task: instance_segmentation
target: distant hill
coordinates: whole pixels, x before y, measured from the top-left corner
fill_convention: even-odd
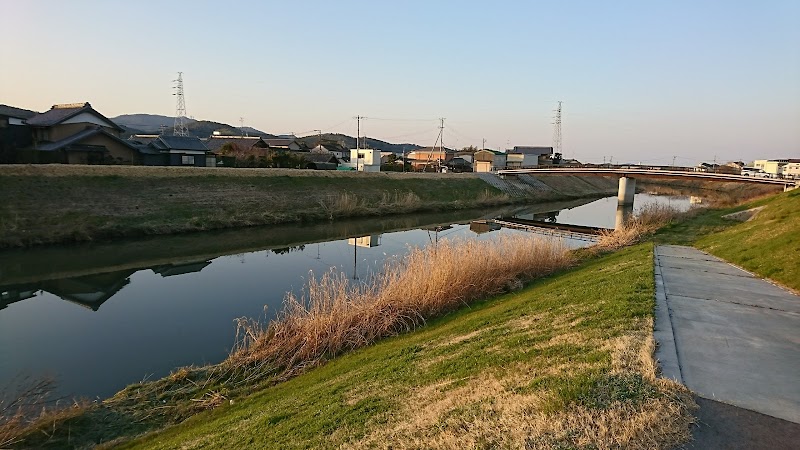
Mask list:
[[[167,133],[171,133],[174,125],[174,117],[151,114],[125,114],[110,119],[126,130],[127,135],[136,134],[158,134],[162,126],[166,127]],[[265,138],[274,138],[278,136],[261,131],[251,127],[240,128],[227,124],[203,120],[186,119],[187,127],[190,135],[196,136],[204,139],[210,136],[216,131],[223,135],[240,136],[243,130],[248,136],[259,136]],[[362,146],[383,151],[389,151],[399,154],[421,148],[422,146],[409,143],[395,144],[372,138],[362,138]],[[337,133],[324,133],[322,137],[323,145],[327,143],[337,147],[356,148],[356,138],[351,136]],[[312,135],[297,139],[307,148],[312,148],[318,145],[320,136]]]
[[[120,126],[124,128],[139,130],[145,132],[158,132],[162,125],[171,128],[174,124],[174,117],[150,114],[128,114],[110,118],[110,119]],[[196,122],[192,119],[186,119],[187,123]]]
[[[168,131],[171,131],[174,126],[174,117],[151,114],[129,114],[118,116],[110,119],[123,128],[130,134],[158,134],[162,126],[166,126]],[[206,138],[212,135],[213,131],[218,131],[224,135],[241,135],[242,131],[240,128],[227,124],[210,121],[190,119],[186,118],[187,127],[190,134],[202,138]],[[251,136],[273,137],[275,136],[250,127],[244,127],[245,133]]]
[[[367,137],[362,139],[362,147],[365,146],[368,148],[375,149],[382,151],[390,151],[399,154],[404,152],[408,153],[416,149],[422,148],[422,146],[408,143],[394,144],[372,138]],[[347,135],[336,133],[325,133],[321,135],[323,145],[327,142],[333,142],[348,148],[356,148],[356,138]],[[319,143],[320,137],[316,135],[313,135],[297,139],[305,144],[309,148],[314,147]]]

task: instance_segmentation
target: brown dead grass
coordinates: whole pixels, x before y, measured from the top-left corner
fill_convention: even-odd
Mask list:
[[[687,216],[693,213],[691,211],[683,213],[667,205],[655,204],[651,204],[646,206],[634,217],[627,221],[622,228],[611,231],[601,233],[596,245],[591,248],[599,252],[612,251],[641,242],[645,238],[651,235],[660,228],[670,223],[681,216]]]
[[[53,386],[52,381],[47,379],[33,380],[21,380],[17,385],[4,388],[0,397],[0,448],[6,448],[23,444],[26,436],[34,434],[47,436],[56,432],[58,425],[65,421],[83,414],[90,405],[83,401],[61,402],[50,402],[48,398]]]
[[[608,342],[612,350],[612,374],[639,374],[655,386],[660,394],[644,402],[615,402],[605,408],[589,408],[578,404],[552,413],[548,412],[549,395],[546,391],[525,392],[524,385],[531,380],[518,374],[545,373],[555,376],[568,376],[578,369],[572,364],[562,364],[542,369],[518,367],[505,372],[484,373],[461,386],[452,389],[451,382],[440,382],[416,389],[403,404],[402,412],[391,417],[387,424],[376,426],[367,436],[344,447],[351,448],[391,448],[396,449],[523,448],[527,449],[584,448],[610,449],[615,448],[652,449],[685,442],[688,438],[690,415],[686,412],[694,405],[688,390],[672,381],[656,378],[651,329],[652,319],[642,320],[636,331]],[[569,340],[582,340],[572,333]]]
[[[307,296],[300,298],[288,295],[282,314],[267,326],[251,321],[240,321],[240,344],[228,361],[235,366],[257,371],[279,371],[282,377],[293,375],[336,355],[370,344],[382,338],[411,330],[431,318],[455,309],[474,300],[503,292],[515,279],[529,280],[570,266],[574,259],[561,243],[523,236],[508,236],[491,243],[479,241],[445,240],[435,246],[413,249],[404,258],[391,261],[366,284],[354,284],[341,273],[330,272],[309,280]]]
[[[412,172],[371,172],[337,171],[270,168],[225,168],[150,166],[72,165],[50,164],[38,164],[36,165],[0,165],[0,175],[13,176],[59,177],[66,176],[111,176],[115,175],[128,177],[159,178],[190,177],[216,175],[227,177],[251,177],[255,176],[274,177],[283,177],[287,176],[302,177],[350,178],[356,177],[405,179],[414,178],[426,179],[453,178],[478,178],[475,173],[447,174]]]

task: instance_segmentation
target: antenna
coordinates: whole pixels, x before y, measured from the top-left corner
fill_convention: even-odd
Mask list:
[[[554,153],[558,153],[563,155],[562,148],[562,131],[561,127],[562,119],[562,101],[558,101],[558,106],[555,111],[554,120],[553,141]]]
[[[173,95],[177,95],[176,114],[173,131],[173,135],[178,136],[188,136],[188,131],[185,120],[186,116],[186,109],[184,95],[184,89],[182,76],[182,72],[178,72],[178,78],[175,80],[176,84],[174,87],[176,91]]]

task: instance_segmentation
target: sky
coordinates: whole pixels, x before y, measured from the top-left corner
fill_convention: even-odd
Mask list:
[[[0,103],[44,112],[53,104],[88,101],[106,117],[137,113],[175,115],[174,79],[183,71],[187,114],[193,118],[253,127],[269,133],[315,134],[318,130],[356,135],[356,116],[363,116],[360,134],[396,143],[435,144],[440,118],[444,118],[444,145],[455,149],[471,145],[502,150],[516,145],[553,146],[553,115],[558,101],[562,101],[563,156],[587,162],[620,162],[691,165],[701,162],[800,157],[800,0],[722,1],[431,1],[232,1],[0,0],[0,26],[7,41],[0,47]]]

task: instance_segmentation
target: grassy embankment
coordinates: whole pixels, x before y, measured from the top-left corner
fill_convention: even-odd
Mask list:
[[[196,417],[179,426],[131,444],[133,448],[217,445],[248,445],[265,448],[283,446],[352,446],[435,447],[446,448],[488,446],[542,448],[590,445],[599,448],[619,446],[650,448],[667,446],[686,438],[691,402],[683,389],[653,377],[651,330],[652,298],[652,254],[648,243],[587,260],[575,269],[535,284],[521,292],[502,296],[436,321],[416,333],[394,338],[335,360],[325,366],[236,403]],[[733,207],[700,211],[687,220],[667,226],[656,237],[656,242],[692,244],[788,286],[799,289],[800,190]],[[764,207],[750,222],[736,223],[721,216],[755,207]],[[604,245],[612,248],[630,242],[629,233],[605,238]],[[657,220],[634,224],[644,230],[653,229]]]
[[[0,165],[0,190],[4,195],[4,201],[0,206],[0,248],[99,240],[132,236],[155,235],[284,223],[324,221],[352,217],[370,217],[429,211],[439,212],[534,201],[540,202],[615,194],[616,181],[599,177],[560,176],[542,178],[539,190],[529,194],[517,192],[510,196],[483,181],[475,174],[395,173],[370,173],[277,169],[190,168],[176,167],[38,165],[34,166]]]
[[[131,387],[101,408],[62,423],[59,430],[69,429],[75,434],[39,441],[53,446],[106,439],[150,428],[136,425],[158,415],[173,416],[179,407],[171,401],[202,384],[203,394],[191,399],[198,408],[218,408],[135,445],[176,445],[187,440],[196,445],[250,444],[263,447],[321,445],[362,446],[390,441],[396,446],[461,447],[487,445],[543,447],[578,445],[648,447],[668,445],[686,437],[690,401],[681,388],[654,378],[651,335],[652,283],[650,247],[641,245],[614,255],[588,259],[577,269],[535,284],[523,292],[480,303],[476,308],[428,323],[424,329],[333,360],[329,364],[281,384],[268,386],[277,379],[242,386],[248,390],[266,389],[251,398],[241,398],[242,391],[224,391],[217,380],[193,378],[200,372],[183,368],[161,382]],[[231,357],[246,379],[263,371],[248,371],[251,362],[270,361],[266,368],[279,378],[301,372],[336,354],[418,325],[425,316],[415,316],[415,308],[391,311],[394,301],[364,305],[345,294],[344,303],[330,302],[317,309],[290,300],[289,320],[269,329],[246,328],[253,333],[248,352]],[[718,220],[719,210],[699,214],[688,228],[718,231],[730,224]],[[297,361],[279,360],[262,351],[263,338],[291,351],[271,354],[303,354],[302,347],[313,349]],[[769,227],[784,222],[789,216],[780,213],[783,199],[796,200],[791,194],[764,202],[775,213],[762,216]],[[523,271],[472,297],[452,296],[445,308],[514,284]],[[343,292],[332,278],[313,286],[322,293]],[[616,247],[630,242],[627,234],[605,238],[606,247]],[[108,418],[129,426],[129,430],[97,430],[109,424]],[[427,286],[440,295],[448,273]],[[340,326],[366,316],[376,320],[367,320],[367,327]],[[675,225],[658,237],[669,241],[683,225]],[[393,318],[383,333],[374,331],[384,317]],[[642,230],[652,229],[658,220],[635,223]],[[442,249],[443,261],[462,262]],[[375,305],[387,307],[379,314],[367,314]],[[540,267],[532,271],[546,273],[553,268]],[[381,297],[373,291],[363,299]],[[339,305],[344,310],[331,315]]]
[[[243,347],[218,366],[179,369],[163,380],[132,386],[101,404],[77,410],[71,418],[43,429],[41,420],[31,428],[39,431],[16,436],[26,445],[59,447],[87,445],[160,427],[210,408],[228,412],[229,400],[258,409],[277,405],[254,403],[243,395],[264,389],[286,402],[284,395],[305,399],[314,408],[324,405],[326,427],[354,414],[353,424],[341,429],[332,442],[316,427],[309,430],[295,445],[364,444],[367,431],[376,444],[401,432],[375,426],[407,427],[408,395],[416,399],[409,412],[414,413],[429,395],[437,394],[440,412],[426,419],[435,421],[398,440],[412,446],[441,438],[440,446],[457,446],[497,439],[504,444],[574,442],[621,443],[644,447],[685,438],[688,403],[681,388],[654,378],[650,332],[653,290],[649,261],[652,253],[649,245],[614,258],[592,259],[582,267],[519,294],[481,302],[499,292],[520,289],[523,282],[573,265],[576,255],[549,241],[519,236],[499,242],[442,243],[437,247],[414,251],[406,258],[393,262],[367,286],[348,286],[343,278],[328,275],[310,283],[307,300],[288,298],[286,310],[266,329],[246,322]],[[440,434],[438,420],[462,422],[478,412],[482,416],[472,433],[458,438],[455,428]],[[348,356],[334,357],[419,326],[427,320],[431,322],[419,332],[380,342],[352,366]],[[343,373],[330,388],[356,398],[343,400],[341,395],[322,396],[313,385],[330,370]],[[263,436],[265,446],[281,445],[292,436],[280,434]],[[274,384],[299,374],[304,392],[295,392],[288,383]],[[536,418],[524,432],[506,435],[505,431]],[[292,415],[318,414],[299,404]],[[397,348],[415,362],[410,367],[404,357],[395,361]],[[461,309],[453,316],[437,322],[435,316]],[[462,404],[465,389],[477,395]],[[375,422],[374,412],[385,414],[386,422]],[[292,419],[284,424],[292,428],[305,425]],[[472,312],[459,307],[479,301]],[[502,398],[513,402],[514,408],[506,410]],[[493,415],[502,413],[503,421],[495,424]],[[331,359],[322,369],[307,370]],[[489,385],[495,391],[479,392]]]
[[[424,328],[336,358],[324,366],[230,404],[196,416],[175,427],[130,444],[129,448],[296,448],[350,446],[354,447],[433,448],[515,447],[544,448],[579,446],[646,448],[663,447],[687,438],[689,417],[687,392],[673,383],[655,378],[651,330],[653,303],[652,244],[643,244],[590,260],[571,271],[536,283],[520,292],[506,294],[428,323]]]
[[[344,217],[374,216],[422,211],[453,210],[513,202],[511,198],[470,174],[443,177],[436,174],[377,174],[270,169],[222,169],[102,166],[0,166],[0,191],[5,195],[0,210],[0,248],[50,243],[84,241],[127,236],[152,235],[291,222],[326,220]]]
[[[792,191],[746,203],[735,207],[699,211],[695,217],[669,225],[656,235],[656,242],[694,246],[737,265],[762,277],[768,278],[800,292],[800,188]],[[722,216],[763,206],[750,220],[743,222],[723,218]]]

